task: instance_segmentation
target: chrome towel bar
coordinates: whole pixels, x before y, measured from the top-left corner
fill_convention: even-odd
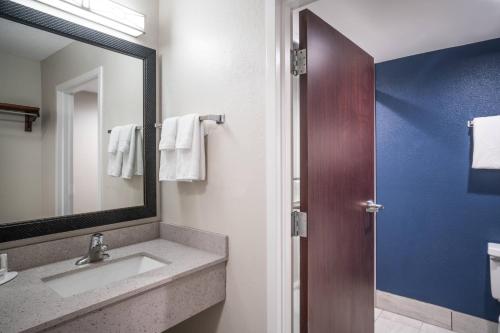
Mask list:
[[[224,124],[225,122],[225,115],[223,114],[219,115],[211,114],[213,115],[208,115],[200,116],[200,121],[207,121],[205,120],[215,121],[217,125],[218,124]],[[155,123],[155,127],[157,128],[161,128],[162,127],[162,123]]]
[[[215,121],[217,125],[218,124],[224,124],[225,122],[225,115],[223,114],[219,115],[208,115],[200,116],[200,121],[207,121],[205,120]],[[155,123],[155,128],[160,128],[162,127],[162,123]],[[143,126],[139,126],[135,129],[137,130],[141,130]],[[111,133],[111,130],[108,130],[108,133]]]
[[[137,126],[136,129],[136,131],[142,130],[144,128],[141,126]],[[109,135],[112,131],[113,130],[111,130],[106,131],[108,132]]]

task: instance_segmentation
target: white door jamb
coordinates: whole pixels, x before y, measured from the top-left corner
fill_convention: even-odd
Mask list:
[[[56,215],[65,215],[72,214],[73,210],[72,206],[73,200],[72,158],[73,142],[73,128],[74,94],[82,84],[97,79],[98,85],[98,153],[98,209],[102,209],[102,153],[103,131],[102,119],[103,101],[103,68],[99,67],[95,69],[56,86],[57,109],[55,145],[56,149],[55,159],[55,209]]]

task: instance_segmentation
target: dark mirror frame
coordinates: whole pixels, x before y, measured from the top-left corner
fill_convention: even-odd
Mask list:
[[[0,17],[9,20],[60,35],[78,41],[106,49],[143,60],[143,98],[144,108],[143,112],[144,146],[144,206],[140,206],[65,216],[55,217],[11,223],[0,226],[0,243],[34,237],[123,222],[156,216],[156,131],[155,127],[156,115],[156,51],[152,49],[99,32],[94,30],[33,9],[7,0],[0,0]]]

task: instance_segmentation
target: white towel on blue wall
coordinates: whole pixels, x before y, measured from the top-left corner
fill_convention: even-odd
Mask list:
[[[493,116],[491,117],[482,117],[474,119],[473,136],[473,161],[472,168],[477,169],[500,169],[500,116]]]

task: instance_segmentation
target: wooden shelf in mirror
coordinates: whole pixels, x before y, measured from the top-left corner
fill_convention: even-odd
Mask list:
[[[15,115],[24,116],[25,120],[25,132],[32,132],[32,124],[36,119],[40,117],[40,109],[37,107],[35,107],[20,105],[4,103],[0,103],[0,113]]]

